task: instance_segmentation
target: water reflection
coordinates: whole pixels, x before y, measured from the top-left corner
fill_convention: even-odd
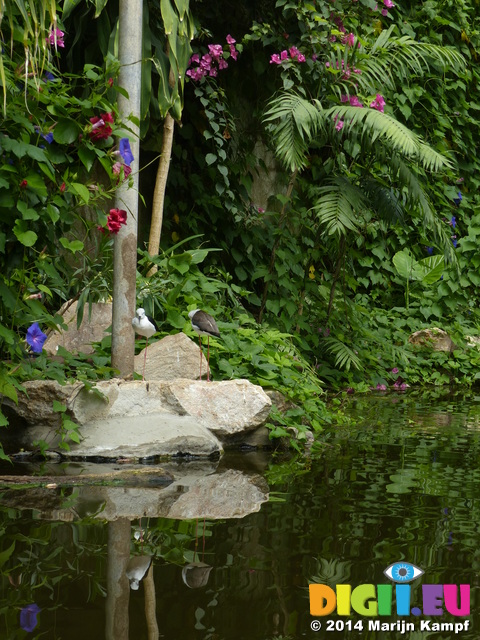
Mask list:
[[[175,480],[168,487],[90,487],[24,490],[7,489],[0,492],[0,627],[6,631],[1,640],[20,637],[21,625],[34,621],[21,612],[34,603],[39,608],[33,633],[49,639],[136,639],[270,640],[274,638],[427,639],[460,637],[465,640],[476,640],[479,636],[480,509],[479,488],[480,405],[475,401],[436,401],[433,411],[414,398],[380,398],[352,407],[366,419],[356,430],[338,431],[322,457],[272,463],[264,473],[219,465],[206,469],[185,465],[172,471]],[[314,633],[310,628],[308,584],[386,584],[385,569],[401,559],[426,572],[412,583],[412,604],[421,602],[421,584],[469,584],[471,588],[470,629],[456,635],[447,631],[420,630],[418,617],[406,616],[417,625],[413,631],[369,629],[367,618],[328,616],[339,626]],[[448,613],[440,620],[455,621]],[[352,627],[362,621],[363,631]]]

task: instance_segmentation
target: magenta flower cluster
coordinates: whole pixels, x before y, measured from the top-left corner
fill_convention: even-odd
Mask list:
[[[190,59],[189,64],[189,68],[185,73],[194,81],[199,81],[206,76],[215,77],[218,75],[218,71],[228,68],[228,64],[225,58],[225,53],[222,45],[218,44],[211,44],[207,46],[209,51],[200,57],[200,53],[195,53]],[[227,35],[226,41],[229,46],[228,52],[231,58],[236,62],[238,55],[238,51],[235,46],[236,41],[231,35]]]
[[[48,44],[53,47],[64,48],[64,32],[57,28],[52,27],[51,31],[49,35],[46,39]]]
[[[370,103],[369,107],[384,113],[385,101],[381,94],[376,94],[375,99]],[[358,107],[362,108],[364,105],[359,100],[357,96],[349,96],[344,93],[341,97],[341,103],[348,103],[352,106]],[[344,127],[344,121],[339,119],[338,116],[334,116],[334,122],[335,128],[338,132]]]
[[[388,9],[396,7],[393,1],[391,0],[383,0],[384,8],[380,9],[383,16],[387,16],[388,12]],[[378,10],[378,5],[375,5],[374,11]]]
[[[290,59],[302,63],[306,60],[305,56],[301,53],[297,47],[293,46],[287,50],[283,50],[280,54],[276,53],[272,55],[270,60],[270,64],[281,64]]]

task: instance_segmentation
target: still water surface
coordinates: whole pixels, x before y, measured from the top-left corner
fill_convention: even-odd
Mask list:
[[[349,411],[362,421],[354,428],[341,428],[329,439],[325,453],[307,460],[269,458],[264,455],[227,457],[221,464],[244,469],[246,474],[261,472],[269,486],[270,499],[244,518],[177,520],[160,518],[122,519],[108,523],[98,517],[98,504],[87,517],[76,511],[76,489],[55,489],[61,509],[45,512],[40,491],[36,509],[12,507],[12,489],[0,491],[0,639],[43,638],[48,640],[147,639],[157,637],[174,640],[257,640],[310,638],[387,639],[480,639],[479,590],[480,552],[480,398],[419,399],[412,396],[386,396],[352,401]],[[412,606],[421,606],[421,584],[467,584],[471,586],[469,629],[456,632],[421,629],[421,621],[465,622],[448,614],[436,618],[395,615],[380,620],[413,622],[414,630],[400,627],[382,631],[369,628],[369,618],[358,615],[315,618],[309,612],[308,584],[387,584],[384,570],[399,559],[411,563],[426,573],[412,583]],[[125,539],[129,556],[152,557],[151,569],[135,591],[128,588],[112,597],[112,580],[120,562]],[[322,621],[321,631],[311,631],[311,622]],[[24,608],[35,603],[41,612]],[[61,521],[70,513],[71,522]],[[26,493],[19,492],[19,504]]]

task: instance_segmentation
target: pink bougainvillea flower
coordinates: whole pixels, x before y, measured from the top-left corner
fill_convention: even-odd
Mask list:
[[[343,37],[342,40],[343,43],[349,45],[347,46],[353,47],[355,43],[355,36],[353,33],[349,33],[348,35]]]
[[[395,368],[392,368],[391,373],[393,374],[397,374],[399,373],[399,369],[397,367],[393,367]]]
[[[282,60],[280,58],[279,54],[276,53],[271,55],[270,64],[281,64]]]
[[[226,42],[229,44],[235,44],[236,42],[236,41],[229,33],[226,37]]]
[[[219,58],[223,56],[223,49],[222,45],[217,44],[213,45],[209,44],[208,46],[209,52],[213,59],[217,60],[217,62]]]
[[[339,131],[344,127],[344,121],[338,119],[338,116],[335,116],[334,120],[335,124],[335,128],[338,132]]]
[[[288,59],[288,52],[287,50],[283,50],[280,54],[280,59],[283,61]]]
[[[233,44],[231,45],[230,46],[230,54],[232,58],[232,59],[236,61],[238,57],[238,52]]]
[[[296,58],[300,52],[297,47],[293,46],[289,49],[290,58]]]
[[[57,28],[52,28],[51,32],[47,38],[47,42],[52,46],[56,46],[58,48],[64,48],[64,42],[63,38],[64,36],[64,32]]]
[[[384,6],[388,8],[392,8],[396,6],[392,0],[383,0]]]
[[[363,107],[363,103],[360,102],[357,96],[350,96],[350,97],[349,101],[351,106],[359,107]]]
[[[375,99],[370,103],[370,107],[375,109],[383,113],[384,111],[385,104],[386,104],[384,99],[382,95],[381,94],[377,94]]]

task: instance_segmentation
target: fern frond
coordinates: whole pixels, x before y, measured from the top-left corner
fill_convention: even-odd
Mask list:
[[[353,350],[341,341],[333,337],[327,337],[322,341],[325,346],[327,352],[331,353],[335,358],[335,366],[342,369],[349,371],[352,366],[358,370],[362,370],[363,368],[360,358],[355,353]]]
[[[322,119],[320,113],[321,106],[319,100],[310,101],[293,92],[283,92],[269,102],[263,117],[263,123],[271,123],[270,129],[277,155],[289,171],[305,168],[308,147],[311,141],[316,135],[322,126]]]
[[[357,187],[344,178],[337,178],[328,185],[321,187],[316,190],[320,196],[311,210],[316,214],[319,225],[329,235],[341,236],[346,234],[347,230],[355,230],[358,226],[356,211],[367,206],[364,193]]]

